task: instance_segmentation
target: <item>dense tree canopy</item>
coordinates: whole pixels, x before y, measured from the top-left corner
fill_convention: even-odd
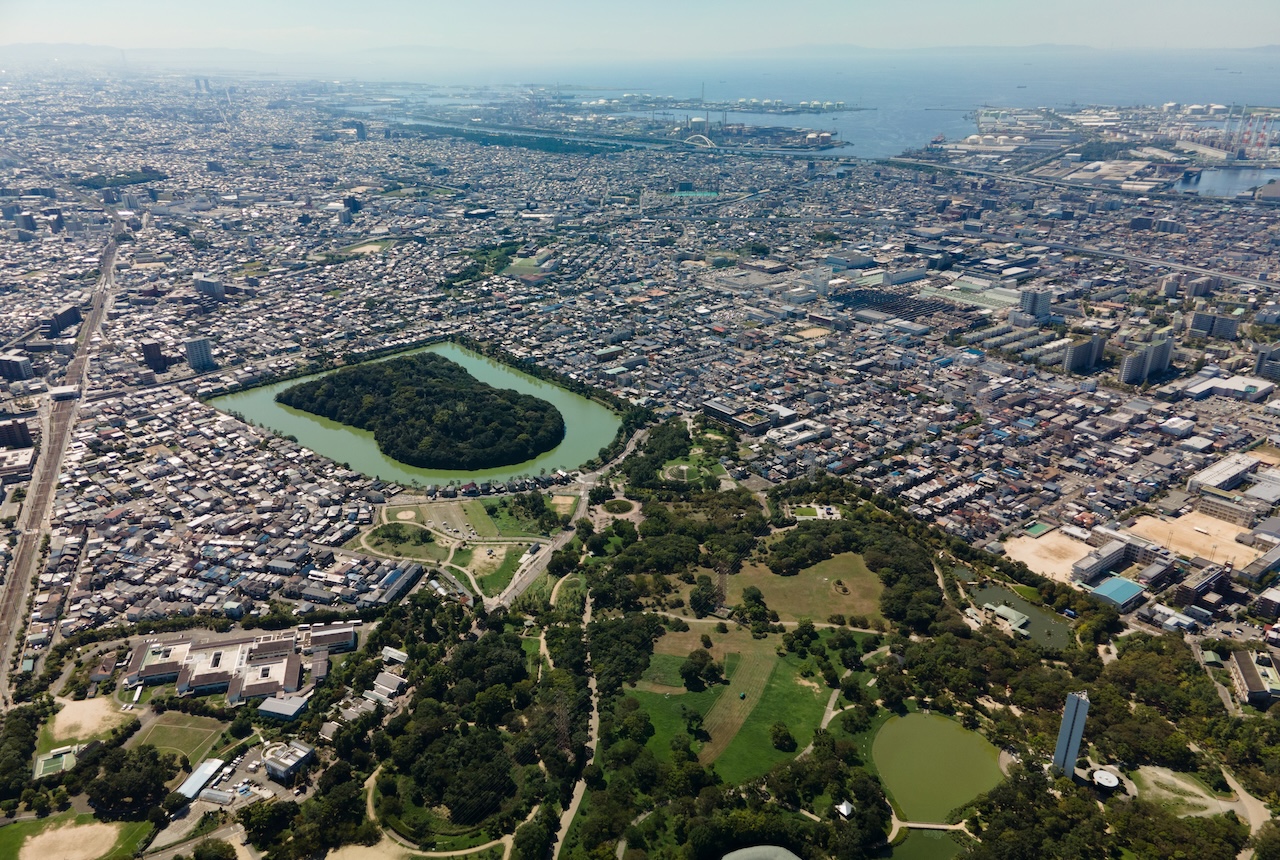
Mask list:
[[[461,366],[434,353],[419,353],[385,361],[364,363],[284,390],[275,396],[280,403],[372,432],[379,449],[396,460],[418,467],[445,469],[481,469],[512,465],[529,460],[559,445],[565,434],[564,416],[550,403],[512,390],[495,388],[475,379]]]

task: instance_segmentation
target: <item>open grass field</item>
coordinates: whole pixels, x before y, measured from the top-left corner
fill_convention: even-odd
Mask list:
[[[381,525],[371,531],[365,539],[369,548],[380,554],[426,561],[439,562],[448,557],[449,550],[440,544],[427,529],[412,523]]]
[[[384,518],[389,522],[415,522],[420,523],[424,521],[420,507],[415,505],[410,506],[389,506],[384,509]]]
[[[148,822],[103,823],[96,820],[93,815],[67,812],[41,819],[14,823],[0,828],[0,857],[18,860],[125,860],[133,855],[153,826]]]
[[[475,573],[477,583],[486,596],[493,597],[501,593],[510,583],[524,553],[524,546],[518,547],[498,547],[493,557],[482,554],[476,556]]]
[[[961,853],[961,846],[947,831],[918,830],[910,830],[906,840],[892,849],[891,860],[949,860]]]
[[[159,716],[157,720],[137,735],[131,745],[147,743],[155,746],[162,751],[168,751],[187,756],[194,767],[206,756],[225,727],[222,722],[211,718],[183,714],[179,712],[169,711]]]
[[[865,616],[869,619],[881,619],[879,600],[884,588],[878,576],[868,570],[859,554],[843,553],[789,577],[778,576],[762,564],[746,563],[740,572],[729,578],[726,601],[736,603],[747,586],[754,586],[760,589],[769,608],[777,612],[782,621],[794,621],[806,618],[822,622],[833,613]],[[834,585],[838,579],[844,584],[844,594]]]
[[[648,745],[660,760],[670,760],[669,739],[686,731],[681,707],[695,710],[704,716],[704,728],[708,736],[701,748],[699,758],[705,764],[714,762],[720,775],[731,784],[744,781],[766,773],[773,765],[796,755],[773,748],[769,728],[779,720],[788,725],[800,751],[811,741],[814,729],[820,724],[831,691],[800,674],[801,661],[793,656],[779,658],[775,642],[754,639],[738,628],[724,635],[713,632],[713,625],[694,625],[691,631],[665,634],[657,643],[651,665],[631,695],[639,699],[650,716],[656,730]],[[684,690],[677,669],[691,650],[700,647],[703,632],[712,638],[711,654],[725,665],[729,683],[695,693]]]
[[[470,503],[480,505],[480,510],[490,522],[494,537],[537,537],[541,535],[535,525],[525,523],[511,513],[509,508],[503,507],[497,507],[493,513],[488,513],[481,502]],[[482,535],[477,527],[477,533]]]
[[[480,539],[499,537],[499,529],[485,510],[483,503],[477,500],[471,500],[460,503],[467,521]]]
[[[1202,816],[1222,814],[1230,809],[1243,816],[1237,803],[1231,800],[1214,796],[1207,788],[1187,774],[1178,773],[1166,768],[1146,765],[1139,768],[1132,775],[1140,797],[1154,803],[1179,816],[1197,815]]]
[[[913,713],[903,717],[890,718],[880,729],[873,745],[873,756],[882,781],[895,806],[906,821],[942,822],[951,811],[998,784],[1002,778],[998,765],[998,750],[977,733],[966,730],[959,723],[944,716]]]
[[[775,653],[771,670],[765,658],[749,661],[744,654],[743,663],[726,692],[707,715],[705,724],[713,739],[703,748],[700,758],[704,763],[714,761],[718,773],[729,783],[739,783],[762,775],[776,764],[793,758],[796,753],[774,749],[770,737],[770,728],[776,722],[782,722],[788,727],[797,744],[796,751],[803,750],[812,740],[814,731],[821,722],[831,691],[816,681],[801,676],[799,660],[792,655],[780,659]],[[752,706],[754,691],[762,674],[765,680],[758,701]],[[732,738],[725,743],[716,739],[729,737],[732,729]],[[745,700],[738,697],[741,692],[747,692]]]

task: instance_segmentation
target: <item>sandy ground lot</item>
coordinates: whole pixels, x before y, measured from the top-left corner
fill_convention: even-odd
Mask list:
[[[1023,561],[1032,571],[1064,583],[1070,583],[1072,565],[1091,551],[1090,546],[1055,529],[1038,538],[1024,535],[1003,542],[1007,556],[1016,561]]]
[[[19,851],[18,860],[94,860],[108,850],[115,842],[119,834],[120,825],[99,823],[84,825],[67,825],[48,830],[26,840]]]
[[[399,521],[413,521],[417,518],[415,512],[411,510],[404,510],[396,513],[396,519]]]
[[[384,836],[380,842],[372,846],[350,845],[344,846],[329,853],[326,860],[403,860],[410,856],[411,852]]]
[[[809,340],[820,338],[832,334],[831,330],[823,327],[809,327],[796,333],[797,337]]]
[[[1264,463],[1270,465],[1280,465],[1280,449],[1270,445],[1263,445],[1248,452],[1250,456],[1262,461]]]
[[[1148,516],[1140,518],[1130,531],[1168,547],[1180,554],[1189,557],[1202,556],[1218,563],[1233,562],[1236,567],[1245,566],[1260,556],[1262,552],[1234,541],[1235,536],[1246,529],[1199,512],[1192,512],[1178,518],[1164,520]],[[1206,533],[1198,532],[1197,528],[1204,529]]]
[[[87,739],[128,720],[130,715],[121,712],[118,704],[110,697],[99,697],[80,701],[58,698],[58,702],[62,707],[55,716],[52,727],[54,738],[58,740]]]
[[[570,495],[554,495],[551,500],[551,506],[561,515],[567,514],[572,516],[579,500],[578,496]]]

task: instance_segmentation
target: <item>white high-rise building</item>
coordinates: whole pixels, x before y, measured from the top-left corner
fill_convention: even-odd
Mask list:
[[[1069,775],[1074,773],[1077,758],[1084,729],[1089,703],[1087,691],[1068,693],[1052,764],[1056,770]]]
[[[216,365],[212,358],[210,339],[201,337],[188,339],[184,342],[188,363],[192,369],[197,371],[214,369]]]

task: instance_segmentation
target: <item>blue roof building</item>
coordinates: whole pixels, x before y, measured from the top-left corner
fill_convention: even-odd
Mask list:
[[[1146,590],[1136,582],[1120,577],[1113,576],[1102,583],[1092,592],[1094,596],[1117,607],[1121,613],[1126,613],[1132,611],[1142,605],[1146,598]]]

